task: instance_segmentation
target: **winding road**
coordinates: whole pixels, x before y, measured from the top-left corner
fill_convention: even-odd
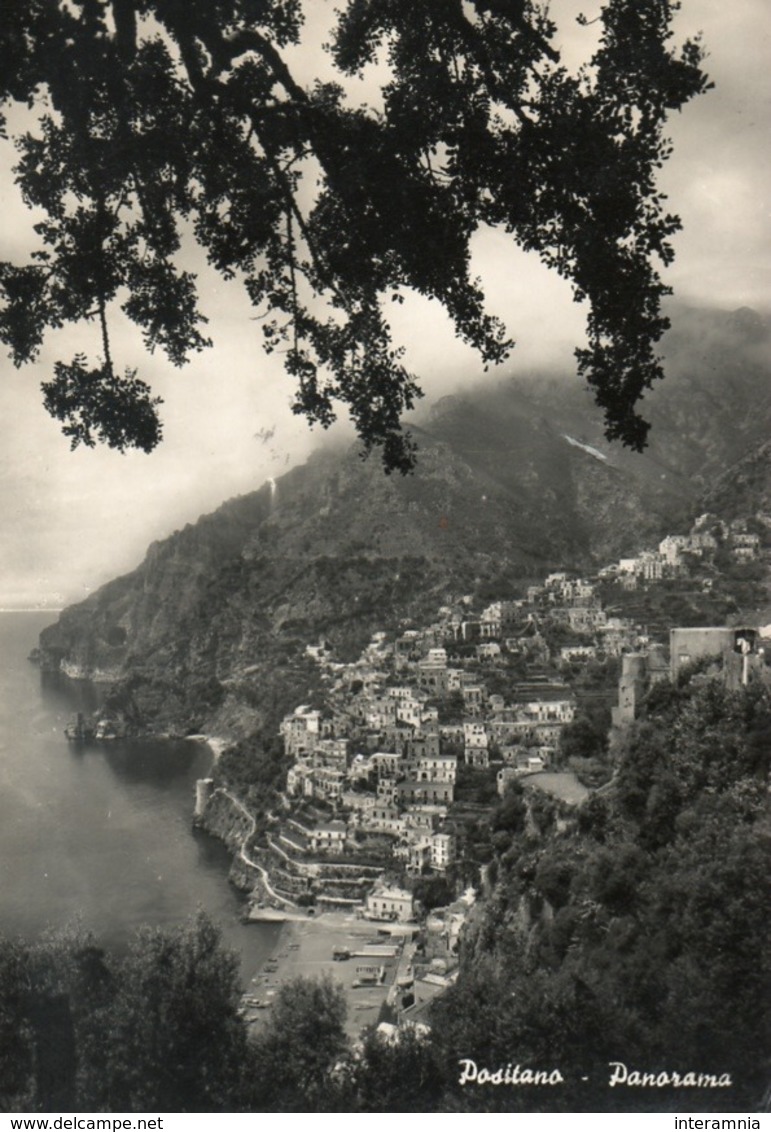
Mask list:
[[[294,909],[299,908],[296,904],[287,898],[279,895],[271,885],[268,872],[262,865],[248,854],[246,847],[249,840],[254,834],[257,828],[254,816],[250,813],[239,799],[224,787],[220,787],[214,792],[225,796],[237,810],[241,812],[247,819],[250,827],[243,839],[238,854],[239,858],[248,866],[255,869],[259,872],[264,887],[269,896],[277,902]]]

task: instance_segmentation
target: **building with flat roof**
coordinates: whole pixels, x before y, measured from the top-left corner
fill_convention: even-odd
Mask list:
[[[366,915],[373,919],[410,921],[415,913],[412,893],[403,889],[378,885],[366,897]]]

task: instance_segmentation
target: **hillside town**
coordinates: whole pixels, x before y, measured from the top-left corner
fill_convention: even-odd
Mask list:
[[[747,530],[747,522],[742,519],[729,523],[706,513],[696,520],[690,532],[685,535],[668,535],[662,539],[655,550],[646,550],[634,557],[623,558],[603,568],[597,576],[602,579],[617,578],[626,589],[635,589],[641,584],[685,576],[689,569],[714,559],[719,551],[723,551],[726,559],[736,564],[754,562],[760,557],[761,539],[759,533]]]
[[[508,840],[506,813],[538,841],[544,820],[566,834],[577,825],[579,803],[612,786],[617,748],[654,685],[667,680],[720,678],[729,690],[759,680],[771,685],[771,626],[748,625],[739,607],[720,623],[710,615],[726,608],[731,593],[764,594],[769,540],[741,520],[728,524],[705,514],[686,535],[667,535],[656,548],[605,566],[587,578],[556,570],[517,596],[483,601],[467,594],[443,605],[429,623],[376,629],[356,660],[341,660],[325,638],[304,647],[316,677],[313,695],[284,714],[278,729],[286,770],[276,804],[259,818],[225,784],[199,780],[195,814],[208,816],[234,850],[238,884],[251,892],[248,919],[291,922],[290,941],[255,976],[242,1004],[247,1021],[258,1026],[282,982],[294,975],[327,973],[345,981],[352,1004],[348,1025],[353,1038],[365,1024],[424,1027],[433,1001],[457,980],[462,939],[484,905],[495,836]],[[682,608],[688,623],[673,620]]]
[[[354,913],[374,921],[411,922],[419,911],[410,878],[436,876],[475,882],[463,868],[467,827],[503,797],[512,781],[550,794],[568,809],[588,795],[588,788],[566,757],[565,732],[596,699],[607,706],[608,721],[616,731],[632,721],[647,690],[707,656],[721,656],[725,678],[738,684],[756,671],[765,673],[765,654],[758,628],[660,628],[655,631],[606,605],[602,597],[610,582],[624,592],[691,575],[698,589],[708,591],[715,558],[720,552],[739,565],[759,559],[762,540],[741,521],[730,525],[703,515],[688,535],[667,535],[657,548],[606,566],[590,579],[553,571],[518,600],[495,600],[478,609],[470,596],[440,608],[433,623],[391,635],[378,630],[355,663],[339,663],[326,640],[307,647],[307,653],[319,667],[324,691],[318,702],[298,704],[280,723],[284,752],[290,759],[282,812],[268,828],[261,860],[269,874],[272,903]]]

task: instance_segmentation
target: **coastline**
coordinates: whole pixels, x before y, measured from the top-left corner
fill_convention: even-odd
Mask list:
[[[185,736],[190,740],[204,744],[209,747],[213,757],[213,765],[217,763],[225,750],[231,745],[232,740],[220,737],[212,736],[202,733]]]

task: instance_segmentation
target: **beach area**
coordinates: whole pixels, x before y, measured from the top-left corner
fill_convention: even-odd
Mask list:
[[[191,734],[185,737],[189,740],[198,742],[207,746],[211,752],[213,764],[216,764],[225,750],[233,744],[233,739],[212,736],[202,733]]]
[[[412,983],[415,946],[412,936],[417,933],[417,925],[394,925],[364,920],[349,913],[327,912],[313,917],[287,913],[273,954],[252,975],[242,1001],[242,1009],[249,1024],[257,1027],[265,1023],[270,1015],[270,1007],[282,985],[298,977],[315,978],[329,977],[343,987],[348,1004],[347,1029],[351,1037],[357,1037],[362,1028],[381,1021],[385,1005],[394,1005],[400,989]],[[276,920],[278,916],[268,914],[265,920]]]

